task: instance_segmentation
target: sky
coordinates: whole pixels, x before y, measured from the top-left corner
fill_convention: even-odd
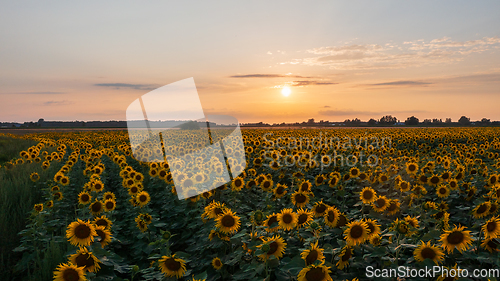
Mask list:
[[[137,99],[155,89],[193,76],[205,114],[232,115],[242,122],[301,122],[309,119],[335,121],[358,118],[364,121],[390,114],[403,121],[412,114],[421,120],[431,118],[458,120],[463,114],[475,121],[484,118],[500,121],[500,1],[385,1],[147,1],[1,1],[0,6],[0,122],[19,122],[44,120],[126,120],[126,108]]]

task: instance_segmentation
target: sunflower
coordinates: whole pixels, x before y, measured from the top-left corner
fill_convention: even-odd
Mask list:
[[[299,208],[303,208],[309,201],[310,200],[307,192],[297,191],[291,195],[291,200],[294,205]]]
[[[336,264],[337,268],[342,270],[346,266],[349,264],[349,260],[353,255],[353,250],[349,245],[345,245],[341,252],[339,261]]]
[[[442,247],[446,249],[449,254],[456,248],[461,252],[468,249],[473,240],[470,235],[470,231],[466,231],[464,226],[458,226],[460,227],[455,226],[452,230],[447,231],[439,237],[442,243]]]
[[[83,246],[89,246],[94,240],[94,236],[98,236],[97,235],[95,228],[89,221],[84,221],[77,219],[78,220],[69,224],[66,231],[66,237],[71,244],[82,247]]]
[[[493,215],[498,211],[498,207],[499,207],[497,202],[491,202],[490,200],[490,204],[489,215]]]
[[[108,192],[110,191],[106,192],[105,192],[103,196],[104,201],[105,200],[112,199],[116,201],[116,197],[114,193],[112,192]]]
[[[31,173],[30,177],[31,181],[36,182],[40,179],[40,177],[38,173],[34,172],[32,173]]]
[[[418,164],[411,162],[407,163],[406,164],[406,172],[409,174],[416,175],[416,174],[418,171]]]
[[[236,191],[240,191],[243,187],[245,185],[244,181],[242,177],[237,177],[232,181],[231,186],[232,190]]]
[[[92,197],[88,192],[84,191],[83,191],[78,194],[78,200],[80,204],[85,205],[90,203],[92,198]]]
[[[350,169],[349,173],[351,178],[357,178],[359,176],[360,172],[360,170],[356,167],[354,167]]]
[[[389,204],[386,210],[388,213],[388,215],[393,215],[400,211],[400,203],[398,199],[390,199],[389,202]]]
[[[112,236],[111,232],[103,226],[96,226],[95,228],[97,235],[98,236],[99,236],[101,247],[103,248],[111,242]]]
[[[268,215],[265,221],[264,222],[264,226],[267,226],[266,231],[271,232],[277,231],[279,227],[278,214],[273,213],[269,215]]]
[[[411,186],[409,182],[405,181],[400,181],[398,184],[398,188],[399,188],[401,192],[406,192],[410,190],[411,188]]]
[[[104,207],[103,203],[101,201],[97,200],[96,201],[92,203],[89,207],[90,210],[92,214],[96,216],[98,215],[103,211]]]
[[[368,239],[376,235],[378,236],[381,232],[381,229],[379,224],[377,224],[377,221],[369,218],[364,219],[364,221],[366,224],[368,228]]]
[[[284,196],[287,192],[287,190],[285,189],[289,188],[285,185],[283,184],[277,184],[276,188],[273,191],[274,195],[276,198],[280,198]]]
[[[487,238],[496,238],[500,237],[500,219],[497,217],[491,217],[482,227],[482,231],[484,234],[486,239]]]
[[[36,204],[34,205],[34,209],[36,212],[40,212],[43,211],[43,204]]]
[[[442,179],[442,178],[437,175],[432,175],[432,176],[428,178],[428,184],[432,186],[436,186],[441,183]]]
[[[457,190],[458,188],[458,184],[457,180],[453,179],[450,179],[448,183],[450,190]]]
[[[328,182],[329,187],[332,188],[336,186],[339,181],[339,178],[335,176],[334,176],[330,178]]]
[[[148,230],[148,223],[139,217],[136,217],[135,220],[137,228],[142,232],[146,232],[144,231]]]
[[[104,185],[100,180],[96,180],[92,182],[91,187],[92,191],[100,192],[104,189]]]
[[[183,259],[177,258],[175,258],[175,253],[174,255],[168,256],[162,256],[162,258],[158,260],[159,267],[162,273],[164,273],[167,277],[171,277],[175,276],[178,278],[180,278],[185,274],[186,270],[186,263]]]
[[[469,201],[473,198],[477,190],[475,187],[470,187],[467,192],[467,195],[466,200]]]
[[[215,257],[215,259],[214,257],[211,263],[214,269],[219,270],[222,268],[223,264],[219,257]]]
[[[112,199],[107,199],[109,200],[105,200],[103,205],[104,207],[104,211],[106,212],[113,211],[116,207],[116,201]]]
[[[348,245],[355,245],[364,243],[368,237],[369,231],[368,227],[366,223],[362,221],[353,221],[348,224],[347,223],[347,228],[344,232],[344,234],[346,241]]]
[[[415,230],[410,231],[413,233],[411,234],[413,234],[417,232],[416,229],[419,228],[419,223],[417,218],[416,217],[412,217],[408,216],[403,219]]]
[[[428,182],[428,177],[424,174],[420,174],[418,177],[418,182],[421,184],[427,184]]]
[[[262,190],[268,192],[266,191],[270,191],[273,187],[273,181],[270,179],[265,178],[267,179],[263,180],[261,184],[260,185],[260,186]]]
[[[138,194],[138,193],[142,191],[142,188],[138,185],[140,184],[135,183],[131,185],[128,189],[128,194],[132,196],[134,196]]]
[[[325,183],[327,179],[327,177],[321,174],[320,174],[315,177],[315,185],[318,186],[319,186]]]
[[[383,183],[389,180],[389,178],[385,173],[381,173],[378,178],[379,182],[382,183]]]
[[[64,263],[59,265],[55,271],[53,272],[54,276],[53,277],[54,281],[86,281],[85,272],[82,267],[78,267],[70,262],[66,264]]]
[[[300,228],[309,224],[313,219],[314,214],[310,211],[301,208],[297,210],[297,227]]]
[[[83,270],[89,272],[97,272],[100,268],[100,264],[99,266],[100,261],[97,257],[92,254],[94,253],[87,251],[89,250],[85,247],[81,247],[83,248],[79,248],[75,254],[69,256],[69,261],[73,264],[74,264],[78,267],[83,267]]]
[[[326,211],[329,206],[323,203],[322,200],[320,201],[315,203],[312,210],[316,217],[323,217]]]
[[[340,213],[338,209],[334,206],[329,206],[324,213],[325,224],[332,228],[336,227],[338,222],[340,218]]]
[[[65,176],[64,176],[60,179],[60,182],[63,186],[67,186],[70,182],[69,177]]]
[[[374,246],[379,246],[381,243],[381,237],[378,235],[374,235],[373,237],[372,235],[370,239],[369,237],[369,242]]]
[[[285,230],[292,230],[295,226],[297,223],[298,217],[297,219],[297,214],[293,212],[293,210],[289,208],[290,209],[283,209],[277,216],[278,221],[281,228]]]
[[[310,192],[311,190],[312,184],[307,180],[303,180],[305,181],[300,182],[298,186],[299,186],[299,191],[304,192]]]
[[[256,246],[261,249],[264,253],[258,256],[262,259],[260,260],[266,261],[270,256],[274,256],[277,260],[283,256],[287,244],[283,241],[285,240],[278,235],[277,236],[264,238],[262,239],[263,243],[263,244]]]
[[[431,260],[435,262],[433,263],[439,264],[444,258],[444,254],[441,250],[440,248],[430,244],[430,240],[426,243],[425,244],[422,240],[421,243],[413,252],[415,260],[422,262],[426,259],[430,259]]]
[[[311,265],[304,268],[299,272],[297,279],[299,281],[332,281],[332,279],[330,275],[329,275],[331,272],[329,267],[322,264],[320,265]]]
[[[360,193],[360,200],[362,200],[364,204],[369,204],[373,203],[376,199],[376,192],[370,187],[365,187]]]
[[[57,192],[53,194],[53,198],[59,201],[61,201],[64,197],[62,193],[63,192]]]
[[[250,221],[251,219],[252,224],[257,225],[262,225],[264,221],[264,213],[260,210],[256,210],[251,213]]]
[[[145,191],[142,191],[138,193],[135,198],[137,203],[141,208],[150,202],[151,199],[149,193]]]
[[[312,264],[316,261],[318,261],[322,264],[324,262],[325,258],[323,254],[324,249],[318,247],[318,242],[317,240],[314,244],[312,243],[310,244],[310,248],[305,250],[301,253],[301,257],[305,262],[307,267],[308,266]]]
[[[487,250],[491,253],[500,251],[500,244],[496,239],[492,238],[486,238],[488,239],[484,239],[480,246]]]
[[[209,205],[205,207],[205,211],[202,215],[202,217],[207,217],[212,219],[216,219],[219,215],[223,215],[222,214],[226,208],[224,203],[216,202],[217,201],[212,201]]]
[[[236,216],[234,212],[233,212],[229,209],[225,209],[222,214],[216,218],[217,222],[216,227],[220,229],[221,232],[225,233],[230,234],[237,231],[239,229],[240,225],[240,217]]]
[[[447,186],[443,185],[441,185],[436,188],[436,194],[441,198],[445,198],[449,196],[450,194],[450,190]]]
[[[47,206],[45,207],[52,208],[54,203],[53,204],[53,200],[48,200],[50,201],[47,201],[45,205]]]
[[[102,216],[100,217],[96,217],[93,222],[94,225],[99,226],[103,226],[108,230],[112,229],[111,228],[112,222],[106,216]]]
[[[490,204],[489,200],[478,205],[474,208],[472,212],[474,217],[477,219],[482,218],[489,214]]]
[[[380,213],[385,211],[389,206],[390,201],[384,196],[376,196],[376,199],[373,201],[372,206],[375,211]]]

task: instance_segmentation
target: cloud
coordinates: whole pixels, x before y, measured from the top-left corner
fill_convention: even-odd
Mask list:
[[[238,75],[228,76],[231,78],[312,78],[314,77],[310,77],[295,75],[291,75],[273,74],[249,74],[245,75]]]
[[[31,92],[24,92],[10,93],[13,94],[20,94],[25,95],[23,94],[32,95],[54,95],[65,94],[65,92],[61,92],[47,91],[33,91]],[[10,94],[8,93],[3,93],[6,94]]]
[[[314,85],[334,85],[339,83],[328,82],[312,81],[306,80],[302,80],[304,81],[293,81],[290,86],[299,87]]]
[[[361,45],[355,44],[340,46],[334,46],[314,48],[305,51],[305,53],[315,55],[302,58],[291,59],[291,61],[283,62],[280,64],[298,64],[314,66],[326,66],[332,69],[346,70],[389,69],[397,69],[411,67],[416,67],[425,65],[446,64],[462,61],[467,55],[485,52],[493,49],[500,48],[500,37],[485,37],[477,40],[461,41],[454,41],[449,37],[444,37],[431,40],[427,42],[422,39],[404,42],[401,45],[390,43],[382,45],[374,44],[367,44]]]
[[[67,105],[73,103],[66,100],[61,100],[63,101],[47,101],[42,104],[46,106],[57,105]]]
[[[99,84],[94,84],[94,86],[106,87],[110,87],[118,89],[125,88],[137,90],[149,90],[147,91],[153,90],[159,87],[158,85],[148,84],[136,84],[118,83],[97,83]]]
[[[371,84],[367,84],[370,86],[417,86],[433,84],[429,82],[417,81],[392,81],[394,82],[390,82]]]
[[[321,108],[331,108],[331,106],[326,105]]]

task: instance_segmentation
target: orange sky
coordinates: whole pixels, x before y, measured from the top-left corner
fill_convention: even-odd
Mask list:
[[[73,120],[125,120],[125,110],[132,101],[158,87],[190,77],[194,77],[205,113],[227,114],[237,117],[240,122],[300,122],[309,119],[336,121],[355,118],[365,121],[391,114],[402,121],[413,114],[421,120],[428,118],[451,118],[455,121],[464,114],[475,121],[484,117],[500,121],[500,50],[498,2],[493,1],[465,4],[424,2],[414,3],[387,1],[359,5],[355,3],[303,2],[246,3],[222,2],[216,5],[199,2],[179,4],[108,3],[104,4],[55,2],[52,6],[34,2],[29,5],[14,3],[0,3],[0,36],[3,40],[0,56],[0,121]],[[281,95],[281,89],[286,86],[292,90],[288,97]]]

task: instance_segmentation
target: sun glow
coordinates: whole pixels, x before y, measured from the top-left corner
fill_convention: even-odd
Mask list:
[[[291,89],[288,87],[283,87],[283,90],[282,88],[281,92],[283,96],[288,97],[291,93]]]

